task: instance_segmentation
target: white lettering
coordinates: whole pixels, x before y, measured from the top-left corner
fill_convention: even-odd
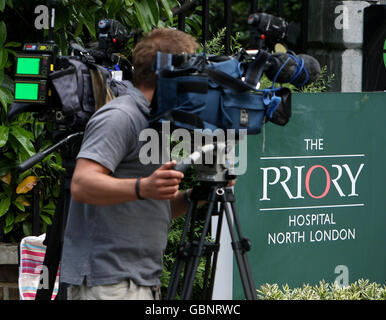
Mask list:
[[[337,276],[334,282],[340,287],[343,288],[348,286],[349,284],[349,270],[347,266],[343,265],[338,265],[337,267],[336,265],[334,272],[335,274],[339,274],[338,278]]]
[[[350,179],[351,183],[351,194],[347,195],[350,197],[351,196],[358,196],[355,191],[356,191],[356,182],[361,171],[364,165],[363,162],[359,167],[359,168],[354,178],[353,176],[349,166],[346,164],[345,164],[342,166],[346,171]]]
[[[40,14],[35,18],[35,22],[34,24],[36,29],[40,30],[41,29],[49,29],[49,10],[47,6],[43,5],[38,5],[37,7],[36,5],[34,12],[36,14]]]

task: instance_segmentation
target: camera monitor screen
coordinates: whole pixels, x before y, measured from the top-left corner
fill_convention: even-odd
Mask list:
[[[15,100],[29,100],[34,101],[38,100],[39,88],[39,84],[37,83],[15,83]]]
[[[47,80],[35,80],[15,79],[15,102],[26,102],[31,103],[46,104],[48,101]]]
[[[17,63],[16,74],[21,75],[39,75],[40,71],[40,58],[36,58],[18,57],[17,59]]]
[[[16,71],[15,75],[18,77],[35,78],[47,79],[50,71],[53,71],[52,59],[53,59],[51,55],[45,54],[29,54],[19,53],[17,56],[16,67]]]

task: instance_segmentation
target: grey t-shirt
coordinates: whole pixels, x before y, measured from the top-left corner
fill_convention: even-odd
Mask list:
[[[68,219],[64,237],[64,243],[61,264],[61,282],[76,285],[81,284],[86,277],[87,286],[92,286],[117,283],[123,279],[129,278],[139,285],[147,286],[160,285],[159,277],[162,271],[162,257],[167,244],[167,238],[171,219],[170,204],[168,200],[164,201],[147,199],[129,202],[108,206],[97,206],[71,201]],[[118,97],[97,111],[89,121],[86,128],[82,146],[77,158],[84,158],[93,160],[109,169],[114,177],[124,178],[147,177],[161,165],[153,164],[143,165],[139,159],[139,151],[144,142],[138,140],[139,133],[149,124],[146,116],[149,112],[149,103],[139,90],[133,89],[129,95]]]

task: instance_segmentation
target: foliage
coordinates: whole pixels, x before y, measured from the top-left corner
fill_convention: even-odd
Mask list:
[[[311,286],[309,284],[305,284],[300,288],[290,289],[288,285],[283,285],[281,290],[277,284],[266,284],[262,286],[257,291],[258,299],[267,300],[386,300],[386,286],[375,283],[368,280],[361,279],[346,287],[341,287],[336,283],[330,284],[325,282],[324,280],[319,282],[319,285]]]
[[[211,38],[213,39],[208,40],[205,45],[205,49],[207,54],[216,55],[220,55],[225,54],[224,37],[225,39],[226,28],[222,28]],[[230,47],[231,54],[235,54],[241,50],[242,46],[239,40],[240,40],[240,33],[238,32],[234,35],[236,36],[231,36],[231,40]],[[203,47],[202,45],[202,49],[203,51]]]
[[[316,81],[308,85],[303,88],[298,89],[294,88],[294,91],[297,91],[303,93],[309,93],[326,92],[330,89],[332,85],[335,78],[335,74],[328,74],[327,67],[328,66],[323,66],[321,69],[321,73],[319,79]]]
[[[33,198],[34,192],[39,198],[41,232],[45,232],[47,227],[51,223],[59,193],[59,177],[63,170],[61,166],[62,160],[59,153],[54,153],[47,157],[40,163],[23,173],[18,173],[15,166],[52,144],[51,137],[51,125],[37,121],[33,114],[21,114],[10,123],[7,118],[8,109],[13,100],[13,57],[23,42],[43,42],[47,35],[47,30],[39,31],[33,27],[37,16],[34,12],[35,7],[43,3],[27,0],[0,0],[0,11],[3,12],[4,21],[0,21],[0,180],[0,241],[18,242],[23,237],[32,233]],[[82,1],[62,0],[57,4],[54,37],[63,55],[67,53],[67,44],[73,41],[86,46],[97,40],[97,22],[104,17],[117,19],[129,30],[139,30],[146,32],[155,26],[173,25],[174,21],[171,8],[179,4],[176,0],[147,0],[143,1],[123,0],[86,0]],[[133,47],[133,38],[126,46],[128,55]],[[7,29],[13,31],[7,33]]]
[[[39,122],[30,114],[22,114],[10,123],[6,118],[9,106],[13,98],[12,66],[14,50],[20,48],[21,42],[41,42],[47,34],[47,30],[37,31],[33,26],[36,15],[33,10],[42,1],[24,0],[0,0],[0,10],[3,14],[5,20],[0,22],[0,189],[0,226],[6,235],[6,240],[18,242],[24,235],[31,235],[32,207],[33,192],[37,192],[39,186],[42,232],[50,224],[59,192],[59,176],[62,171],[60,154],[54,153],[32,168],[23,173],[18,173],[14,166],[50,145],[50,125]],[[103,18],[117,19],[129,30],[146,32],[157,26],[176,26],[178,17],[173,17],[171,8],[179,5],[177,0],[81,0],[60,0],[57,7],[54,37],[60,48],[62,54],[67,54],[67,44],[73,41],[87,47],[97,40],[97,22]],[[164,257],[165,268],[161,278],[164,293],[169,280],[184,221],[184,217],[172,221],[168,247]],[[232,38],[232,53],[237,52],[248,37],[246,22],[249,10],[245,1],[234,1],[233,8],[234,25],[233,30],[237,31]],[[223,41],[225,29],[218,30],[221,24],[211,23],[210,31],[216,35],[206,45],[207,52],[211,54],[224,54]],[[186,31],[198,37],[201,35],[201,6],[197,6],[186,20]],[[197,297],[203,281],[204,261],[200,263],[193,295]],[[194,185],[194,169],[185,174],[181,189],[187,189]],[[222,12],[217,10],[223,2],[217,0],[217,6],[211,8],[211,16],[213,23]],[[123,53],[129,57],[135,41],[132,37]],[[291,0],[293,7],[284,10],[297,10],[298,0]],[[321,82],[315,90],[320,90],[325,87],[326,82]],[[195,231],[196,236],[201,234],[201,229],[197,227]],[[267,2],[273,4],[273,0]],[[203,207],[201,212],[207,208]],[[7,29],[12,31],[7,33]]]
[[[60,165],[55,160],[56,155],[50,156],[34,168],[22,173],[16,171],[15,164],[23,161],[34,155],[38,151],[46,147],[49,142],[45,136],[45,125],[35,120],[30,114],[24,114],[19,116],[11,122],[8,121],[7,116],[8,107],[13,99],[13,83],[6,71],[12,68],[12,57],[15,53],[11,48],[19,47],[19,43],[13,42],[7,42],[7,29],[4,21],[0,21],[0,140],[0,220],[1,234],[5,234],[5,239],[9,241],[18,241],[21,236],[31,234],[32,230],[32,190],[39,181],[41,192],[40,202],[42,230],[45,230],[47,225],[51,223],[51,217],[54,213],[55,199],[58,188],[56,178],[61,169]],[[1,1],[0,8],[4,12],[5,4],[12,6],[12,1]]]
[[[92,42],[97,41],[97,22],[103,18],[109,18],[119,20],[128,30],[137,31],[148,32],[154,27],[166,26],[173,24],[173,16],[170,8],[178,5],[178,1],[174,0],[163,0],[159,1],[151,0],[133,1],[135,0],[84,0],[80,1],[68,0],[58,1],[55,17],[54,39],[63,54],[67,54],[67,44],[73,41],[85,46]],[[22,34],[24,42],[31,41],[42,41],[43,35],[33,28],[31,28],[37,15],[31,15],[34,11],[35,7],[40,4],[29,0],[13,0],[13,6],[9,9],[7,13],[10,17],[9,23],[14,30],[14,33],[20,41]],[[128,45],[132,47],[133,41],[132,38]],[[47,36],[47,30],[44,30],[44,35]],[[19,24],[14,23],[19,20]]]

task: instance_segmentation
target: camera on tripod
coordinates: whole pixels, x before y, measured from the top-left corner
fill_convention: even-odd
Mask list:
[[[284,40],[287,34],[288,24],[283,18],[274,16],[266,13],[252,13],[248,18],[248,24],[256,28],[260,33],[265,35],[269,39],[271,38],[275,40]]]
[[[297,45],[300,38],[300,28],[298,24],[294,22],[288,23],[284,18],[264,13],[253,13],[248,18],[248,23],[250,27],[250,44],[253,49],[259,49],[280,52],[286,52],[288,48],[288,44],[291,46]]]
[[[189,155],[173,169],[184,172],[193,165],[196,170],[196,179],[200,184],[193,187],[182,235],[176,254],[176,258],[166,299],[175,299],[181,285],[181,299],[190,299],[193,291],[193,284],[201,257],[207,256],[205,273],[202,290],[204,299],[212,298],[223,216],[227,220],[232,245],[246,299],[256,300],[256,290],[247,254],[250,249],[250,241],[243,236],[236,210],[234,193],[232,189],[228,188],[229,182],[237,177],[233,162],[227,162],[233,157],[224,157],[224,151],[229,147],[225,142],[226,138],[219,142],[215,132],[233,130],[235,138],[230,152],[235,152],[236,140],[242,141],[242,134],[259,134],[266,123],[271,122],[277,125],[285,126],[291,119],[291,92],[288,88],[275,86],[279,83],[289,83],[300,88],[317,80],[321,71],[319,63],[313,57],[306,55],[297,55],[289,51],[272,54],[263,45],[253,52],[242,50],[234,56],[212,56],[204,54],[188,55],[173,55],[159,52],[153,67],[158,75],[157,89],[152,102],[152,113],[151,126],[162,133],[163,123],[168,122],[172,128],[198,132],[205,136],[216,136],[218,142],[206,144]],[[261,33],[267,35],[272,42],[285,39],[287,32],[287,24],[283,19],[264,14],[252,16],[251,22]],[[201,200],[206,200],[208,205],[201,236],[196,238],[194,231],[199,223],[197,216],[197,205]],[[212,216],[218,215],[217,230],[213,231],[214,244],[206,241]],[[264,73],[272,82],[272,86],[260,89],[260,80]],[[204,158],[207,154],[212,155],[210,163],[205,162]]]
[[[120,90],[130,88],[133,70],[132,66],[128,59],[117,53],[123,50],[131,36],[119,22],[111,19],[102,19],[98,25],[99,30],[98,35],[99,40],[98,49],[85,49],[77,44],[70,44],[71,55],[63,56],[58,54],[58,47],[52,39],[44,43],[28,43],[23,46],[23,50],[16,55],[15,82],[15,98],[10,110],[8,117],[11,118],[22,112],[37,112],[39,120],[53,122],[56,130],[66,133],[71,133],[83,130],[88,120],[98,107],[106,103],[106,99],[97,101],[97,92],[102,92],[112,98],[121,94]],[[112,89],[108,87],[112,84]]]

